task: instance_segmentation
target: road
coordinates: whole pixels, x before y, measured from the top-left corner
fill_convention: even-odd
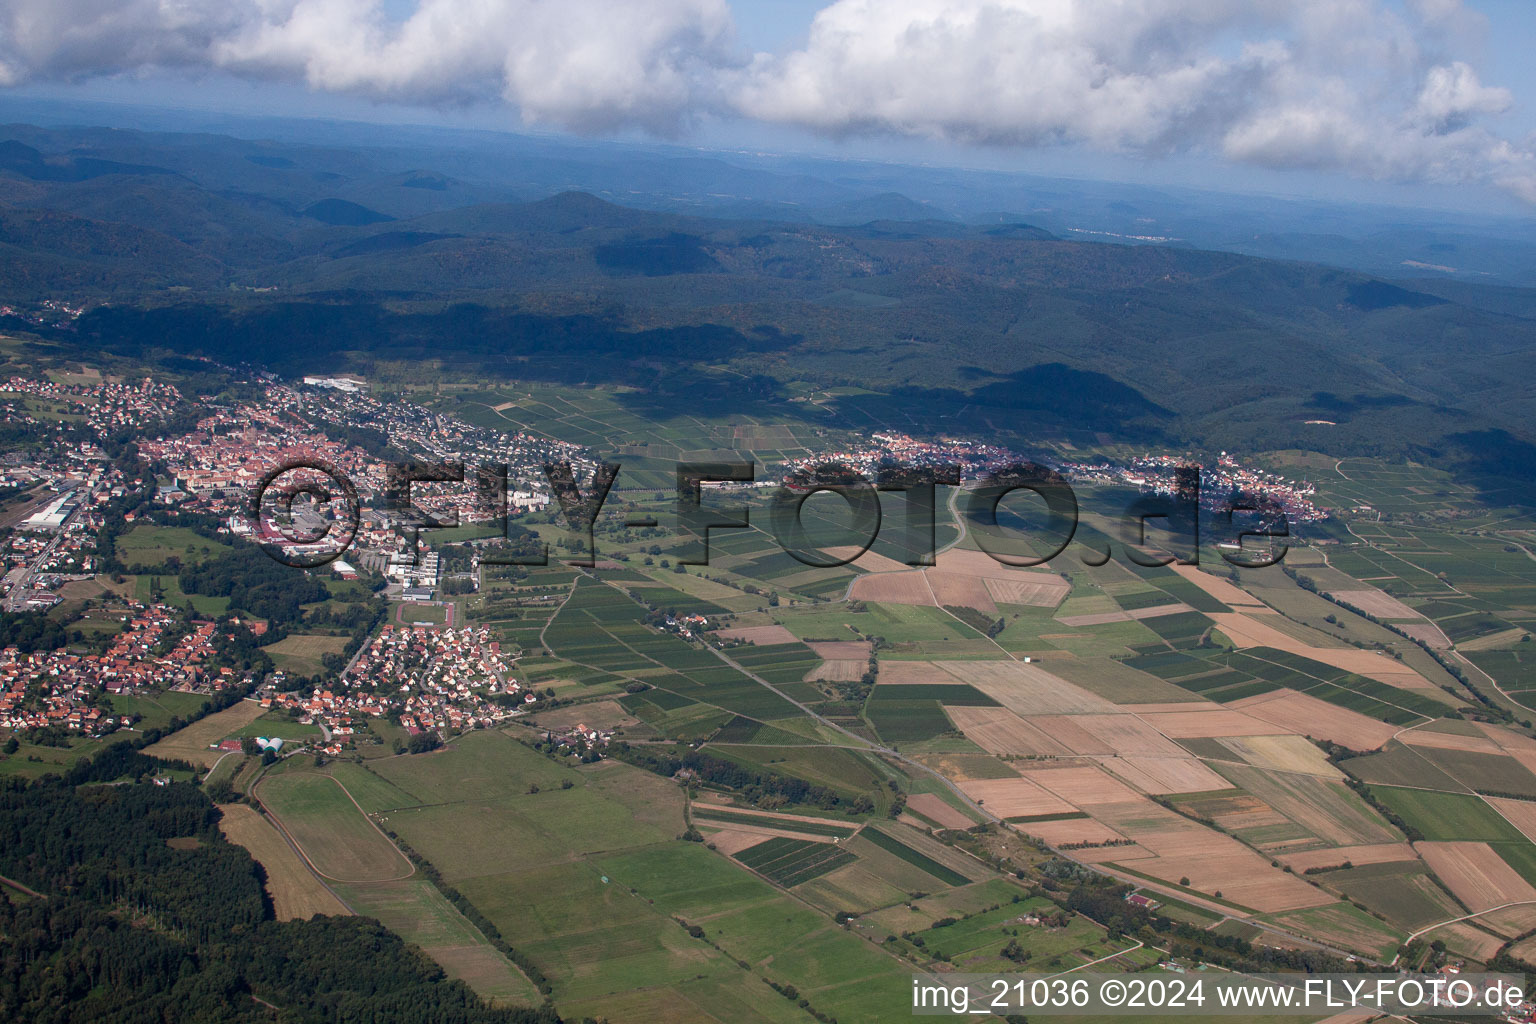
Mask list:
[[[1009,830],[1013,827],[965,794],[958,785],[938,771],[907,756],[895,749],[866,739],[831,721],[734,660],[724,652],[705,644],[705,648],[726,664],[795,706],[803,713],[832,731],[848,738],[847,748],[877,753],[936,780],[985,821]],[[1117,872],[1107,865],[1087,862],[1074,857],[1071,851],[1051,849],[1057,856],[1148,891],[1159,893],[1170,898],[1203,906],[1230,918],[1235,917],[1228,908],[1202,900],[1173,886],[1161,886],[1146,879]],[[1288,944],[1318,949],[1341,958],[1359,955],[1350,951],[1313,941],[1282,928],[1245,917],[1237,918],[1268,933],[1283,937]]]
[[[79,514],[78,510],[61,524],[57,532],[44,549],[25,566],[13,570],[5,578],[11,585],[4,599],[3,607],[6,612],[25,611],[27,597],[30,592],[33,578],[37,575],[38,570],[56,549],[64,537],[70,521]]]

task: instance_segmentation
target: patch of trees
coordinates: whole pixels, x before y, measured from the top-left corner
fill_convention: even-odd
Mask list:
[[[419,754],[436,750],[442,746],[441,741],[435,732],[423,731],[410,736],[405,745],[406,752],[413,754]]]
[[[31,653],[41,650],[52,650],[64,647],[66,643],[65,631],[62,626],[41,612],[0,612],[0,648],[15,645],[23,653]]]
[[[1006,628],[1006,621],[1002,618],[993,619],[981,612],[968,606],[944,606],[944,610],[967,625],[990,638],[994,638]]]
[[[254,545],[243,546],[200,565],[182,570],[179,576],[180,587],[187,593],[229,598],[231,608],[240,608],[255,616],[277,623],[297,623],[302,619],[302,605],[327,600],[331,595],[324,583],[309,574],[277,562]]]
[[[609,745],[609,752],[624,761],[665,777],[672,777],[686,770],[702,783],[740,791],[746,799],[756,802],[765,797],[773,797],[785,803],[814,805],[828,810],[836,806],[841,801],[836,792],[827,787],[812,784],[802,779],[753,768],[698,750],[677,753],[650,747],[632,747],[623,740]]]

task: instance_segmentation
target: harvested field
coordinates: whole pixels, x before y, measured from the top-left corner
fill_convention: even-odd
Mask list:
[[[1069,584],[1054,573],[1046,570],[1011,566],[998,561],[983,551],[956,547],[937,553],[935,569],[942,571],[975,577],[1009,580],[1025,580],[1032,583],[1054,581],[1057,586],[1069,588]]]
[[[991,779],[1015,777],[1019,774],[1005,762],[993,755],[977,753],[949,753],[916,754],[917,760],[954,781],[973,779]]]
[[[1099,764],[1118,777],[1145,793],[1159,795],[1204,792],[1225,788],[1226,782],[1194,757],[1096,757]]]
[[[1298,872],[1304,872],[1309,868],[1338,866],[1347,861],[1358,867],[1373,864],[1418,860],[1418,855],[1408,843],[1381,843],[1339,847],[1327,849],[1280,855],[1278,859]]]
[[[907,807],[944,827],[951,828],[968,828],[974,823],[968,816],[949,804],[936,794],[927,793],[911,795],[907,801]]]
[[[768,625],[717,630],[717,635],[730,639],[739,640],[763,646],[798,642],[797,637],[782,625]]]
[[[1085,862],[1096,864],[1127,862],[1133,863],[1142,859],[1155,859],[1156,855],[1138,844],[1086,848],[1072,851],[1072,856]]]
[[[1355,750],[1374,750],[1383,746],[1398,731],[1397,727],[1287,688],[1231,702],[1228,706],[1281,727],[1283,731],[1331,741]]]
[[[1028,724],[1050,737],[1074,755],[1110,755],[1116,752],[1109,743],[1076,724],[1080,716],[1062,715],[1034,716],[1024,719]]]
[[[1076,627],[1096,625],[1126,621],[1141,620],[1193,611],[1192,607],[1183,603],[1172,603],[1145,608],[1060,617],[1056,619],[1064,625]]]
[[[1502,748],[1502,750],[1512,756],[1529,770],[1536,771],[1536,740],[1505,729],[1483,723],[1475,723],[1480,730]]]
[[[956,683],[961,680],[929,661],[891,661],[881,661],[879,668],[879,681],[881,685],[898,684]]]
[[[1306,774],[1333,779],[1344,779],[1344,773],[1328,761],[1322,750],[1303,737],[1291,734],[1223,738],[1219,741],[1242,760],[1257,767],[1285,772]]]
[[[277,920],[306,920],[316,914],[343,916],[351,913],[334,894],[327,890],[273,826],[255,809],[243,803],[222,804],[219,827],[226,839],[243,847],[262,865],[266,875],[266,888],[273,901]]]
[[[868,669],[868,660],[826,660],[818,666],[807,671],[803,677],[803,681],[858,682]]]
[[[871,574],[907,571],[914,567],[871,550],[865,550],[861,555],[857,546],[841,545],[822,549],[824,554],[834,559],[854,559],[849,564]]]
[[[915,569],[899,573],[881,573],[865,575],[854,580],[849,592],[849,599],[869,602],[914,605],[934,605],[934,597],[922,573]]]
[[[759,844],[767,839],[777,835],[788,835],[769,829],[753,829],[731,827],[718,831],[711,831],[706,833],[708,841],[719,851],[729,856]],[[700,821],[701,827],[708,829],[712,827],[710,823]]]
[[[1487,797],[1487,802],[1504,818],[1530,840],[1536,843],[1536,802],[1495,797]]]
[[[1002,755],[1030,756],[1045,755],[1060,756],[1072,753],[1069,749],[1036,725],[1024,720],[1006,708],[961,706],[944,706],[945,712],[966,737],[990,753]]]
[[[637,725],[639,720],[629,714],[617,701],[605,700],[542,712],[529,725],[555,730],[562,730],[583,724],[590,729],[609,729]]]
[[[938,553],[935,566],[917,569],[868,552],[854,564],[873,571],[855,580],[848,594],[851,599],[899,604],[967,606],[990,615],[997,614],[997,603],[1055,608],[1070,592],[1070,585],[1054,573],[1006,566],[980,551],[956,548]],[[826,549],[834,554],[843,549]]]
[[[1513,946],[1510,951],[1511,955],[1528,963],[1536,961],[1536,935]]]
[[[1509,937],[1527,933],[1536,928],[1536,905],[1521,905],[1488,912],[1477,919],[1479,923]]]
[[[1071,804],[1088,809],[1096,805],[1139,802],[1156,807],[1135,791],[1096,766],[1084,766],[1072,768],[1044,768],[1025,771],[1025,777]]]
[[[1373,809],[1356,794],[1341,783],[1313,776],[1267,771],[1256,767],[1220,764],[1218,771],[1237,785],[1261,799],[1314,836],[1334,845],[1363,845],[1398,841],[1400,835]]]
[[[984,580],[978,577],[928,568],[924,573],[932,590],[934,598],[939,606],[966,606],[990,615],[997,615],[997,609]]]
[[[1211,701],[1187,699],[1179,702],[1139,703],[1123,703],[1118,707],[1126,713],[1137,714],[1145,717],[1158,714],[1199,713],[1221,713],[1227,711],[1222,706]]]
[[[1129,862],[1125,866],[1139,873],[1173,883],[1187,876],[1191,888],[1211,895],[1221,891],[1223,900],[1264,913],[1327,905],[1336,902],[1335,898],[1297,878],[1269,867],[1268,860],[1232,840],[1225,843],[1191,844],[1177,852]]]
[[[1108,747],[1109,751],[1123,756],[1177,758],[1187,757],[1187,752],[1136,716],[1127,714],[1099,715],[1072,715],[1073,722]],[[1086,750],[1081,753],[1101,753],[1103,750]]]
[[[1396,598],[1374,588],[1357,590],[1344,590],[1332,592],[1331,596],[1342,602],[1377,618],[1387,620],[1423,620],[1422,615]]]
[[[1251,610],[1256,612],[1273,614],[1273,610],[1252,595],[1236,586],[1226,579],[1203,571],[1196,566],[1179,565],[1175,563],[1168,566],[1177,574],[1202,589],[1205,593],[1226,605],[1235,609]]]
[[[1491,738],[1484,735],[1465,735],[1431,731],[1424,729],[1415,729],[1403,733],[1397,738],[1402,742],[1411,746],[1483,753],[1494,755],[1504,755],[1504,750]]]
[[[1410,667],[1381,653],[1353,648],[1325,648],[1308,645],[1275,627],[1252,616],[1239,613],[1212,613],[1210,617],[1216,622],[1218,628],[1240,649],[1267,647],[1297,655],[1391,685],[1409,689],[1435,688],[1431,683]]]
[[[1064,820],[1019,823],[1012,826],[1053,846],[1080,842],[1103,843],[1127,839],[1124,835],[1105,824],[1092,818],[1077,818]],[[1115,847],[1121,859],[1127,856],[1126,851],[1133,848],[1126,846]],[[1147,851],[1141,855],[1150,855]]]
[[[1335,898],[1293,876],[1270,866],[1269,861],[1232,838],[1210,830],[1142,797],[1135,801],[1094,806],[1093,816],[1127,835],[1156,856],[1122,863],[1130,870],[1173,883],[1188,876],[1192,888],[1211,894],[1221,890],[1223,899],[1264,913],[1335,903]]]
[[[1157,705],[1147,706],[1148,710],[1139,712],[1140,706],[1136,706],[1142,720],[1166,736],[1177,739],[1269,735],[1277,732],[1274,724],[1213,703],[1192,706],[1198,710],[1157,711]],[[1126,706],[1125,711],[1133,710],[1132,706]]]
[[[960,787],[967,796],[981,804],[989,811],[1002,817],[1023,817],[1075,813],[1078,808],[1026,778],[975,780],[961,783]]]
[[[1438,625],[1428,622],[1420,623],[1401,623],[1395,624],[1397,628],[1414,639],[1422,642],[1433,648],[1441,650],[1448,649],[1451,645],[1449,640]]]
[[[812,642],[807,645],[821,658],[828,661],[839,660],[853,660],[868,661],[872,644],[864,641],[836,641],[832,642]]]
[[[1257,797],[1241,792],[1235,792],[1228,795],[1214,797],[1208,796],[1183,804],[1202,816],[1215,821],[1222,829],[1233,832],[1260,828],[1270,829],[1290,824],[1288,819]]]
[[[1476,927],[1469,921],[1439,927],[1421,936],[1426,941],[1443,940],[1450,951],[1458,955],[1485,961],[1494,955],[1503,944],[1503,940]]]
[[[1536,889],[1527,882],[1485,842],[1420,842],[1414,846],[1423,859],[1453,894],[1474,912],[1485,910],[1511,902],[1536,900]]]
[[[1035,665],[1018,662],[938,662],[939,666],[964,681],[970,683],[1004,706],[1023,715],[1075,714],[1088,712],[1111,713],[1117,711],[1114,704]]]
[[[1071,588],[1064,581],[1051,577],[1034,580],[1023,578],[1001,578],[989,577],[983,581],[994,602],[998,604],[1008,604],[1034,607],[1055,608],[1068,594]]]
[[[230,707],[200,719],[143,750],[146,755],[168,759],[181,759],[210,769],[218,759],[221,753],[210,748],[225,738],[241,730],[263,714],[265,710],[255,700],[243,700]]]

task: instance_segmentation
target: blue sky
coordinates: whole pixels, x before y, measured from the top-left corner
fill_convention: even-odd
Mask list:
[[[1255,0],[1228,19],[1199,16],[1209,6],[1183,0],[1150,0],[1116,9],[1110,0],[841,0],[828,16],[830,31],[810,32],[825,0],[504,0],[504,7],[454,7],[451,0],[386,0],[383,9],[397,24],[337,21],[336,5],[290,0],[300,15],[279,21],[257,0],[186,0],[172,9],[151,0],[124,0],[110,16],[90,0],[9,0],[0,14],[0,85],[9,79],[16,94],[264,113],[560,131],[619,138],[658,137],[685,144],[985,167],[1117,180],[1529,213],[1536,205],[1536,1],[1518,0],[1371,0]],[[436,29],[411,37],[398,23],[420,8],[438,17]]]

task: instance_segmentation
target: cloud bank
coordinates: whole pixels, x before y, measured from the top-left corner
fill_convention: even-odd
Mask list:
[[[815,15],[802,48],[779,54],[747,54],[736,41],[728,0],[416,0],[405,18],[389,17],[378,0],[9,0],[0,11],[0,85],[131,73],[146,69],[218,70],[257,79],[305,82],[312,89],[414,103],[506,102],[524,121],[592,132],[631,127],[674,136],[699,117],[737,117],[801,127],[830,135],[900,135],[1006,148],[1067,144],[1151,156],[1195,151],[1268,168],[1307,168],[1391,181],[1494,184],[1536,204],[1536,140],[1509,140],[1496,131],[1496,117],[1514,103],[1509,91],[1482,83],[1469,56],[1484,25],[1457,0],[837,0]]]

